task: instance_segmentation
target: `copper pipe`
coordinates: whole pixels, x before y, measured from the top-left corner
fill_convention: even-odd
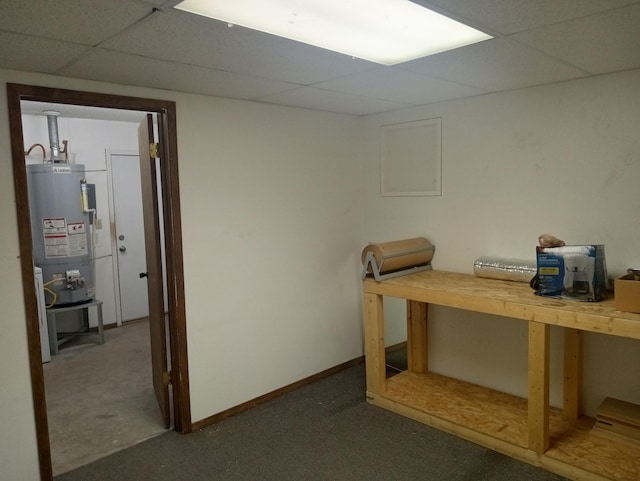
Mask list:
[[[36,147],[40,147],[42,149],[43,155],[43,163],[45,162],[46,158],[46,151],[43,145],[38,143],[35,144],[34,144],[26,151],[25,152],[25,156],[26,156],[30,155],[31,151]]]

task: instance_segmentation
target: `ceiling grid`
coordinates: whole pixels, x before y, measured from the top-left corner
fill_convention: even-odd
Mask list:
[[[177,0],[30,0],[0,0],[0,68],[47,73],[69,77],[271,103],[355,115],[365,115],[477,95],[552,83],[638,68],[640,63],[640,1],[620,0],[414,0],[419,3],[492,34],[495,38],[449,51],[388,67],[240,27],[230,27],[224,23],[174,9]]]

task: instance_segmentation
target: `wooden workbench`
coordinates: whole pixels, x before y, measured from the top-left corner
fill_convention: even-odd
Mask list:
[[[369,278],[363,281],[367,396],[369,402],[569,478],[579,480],[640,481],[640,443],[623,437],[598,435],[590,430],[595,421],[582,415],[582,332],[587,331],[636,339],[640,339],[640,314],[616,311],[611,299],[592,304],[535,296],[527,284],[480,278],[470,275],[436,271],[425,271],[379,282]],[[528,324],[528,400],[430,372],[428,367],[427,336],[428,303],[512,318]],[[383,296],[407,299],[407,339],[408,371],[386,379]],[[549,406],[549,360],[550,328],[553,324],[564,328],[564,366],[563,406],[560,410]]]

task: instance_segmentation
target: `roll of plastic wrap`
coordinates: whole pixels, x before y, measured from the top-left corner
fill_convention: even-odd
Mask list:
[[[520,282],[524,282],[529,283],[537,272],[537,266],[536,262],[516,259],[489,257],[485,256],[477,259],[474,264],[474,274],[479,277]]]
[[[410,239],[381,243],[375,243],[367,245],[363,250],[361,255],[361,259],[364,264],[367,253],[371,252],[375,258],[376,264],[382,273],[394,271],[429,263],[433,257],[434,253],[434,246],[425,238],[420,237]]]

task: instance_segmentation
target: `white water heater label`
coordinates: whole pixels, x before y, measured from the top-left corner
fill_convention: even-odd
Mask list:
[[[70,257],[69,237],[67,231],[67,224],[65,218],[45,218],[42,220],[45,251],[46,258]]]
[[[69,237],[69,248],[70,256],[80,256],[88,254],[88,245],[85,224],[84,222],[69,222],[67,225],[67,230]]]
[[[42,222],[45,252],[45,258],[77,257],[88,254],[88,243],[85,222],[67,222],[65,218],[44,218]]]
[[[83,222],[69,222],[67,225],[67,229],[69,234],[71,235],[78,234],[83,234],[86,232],[85,229],[85,223]]]

